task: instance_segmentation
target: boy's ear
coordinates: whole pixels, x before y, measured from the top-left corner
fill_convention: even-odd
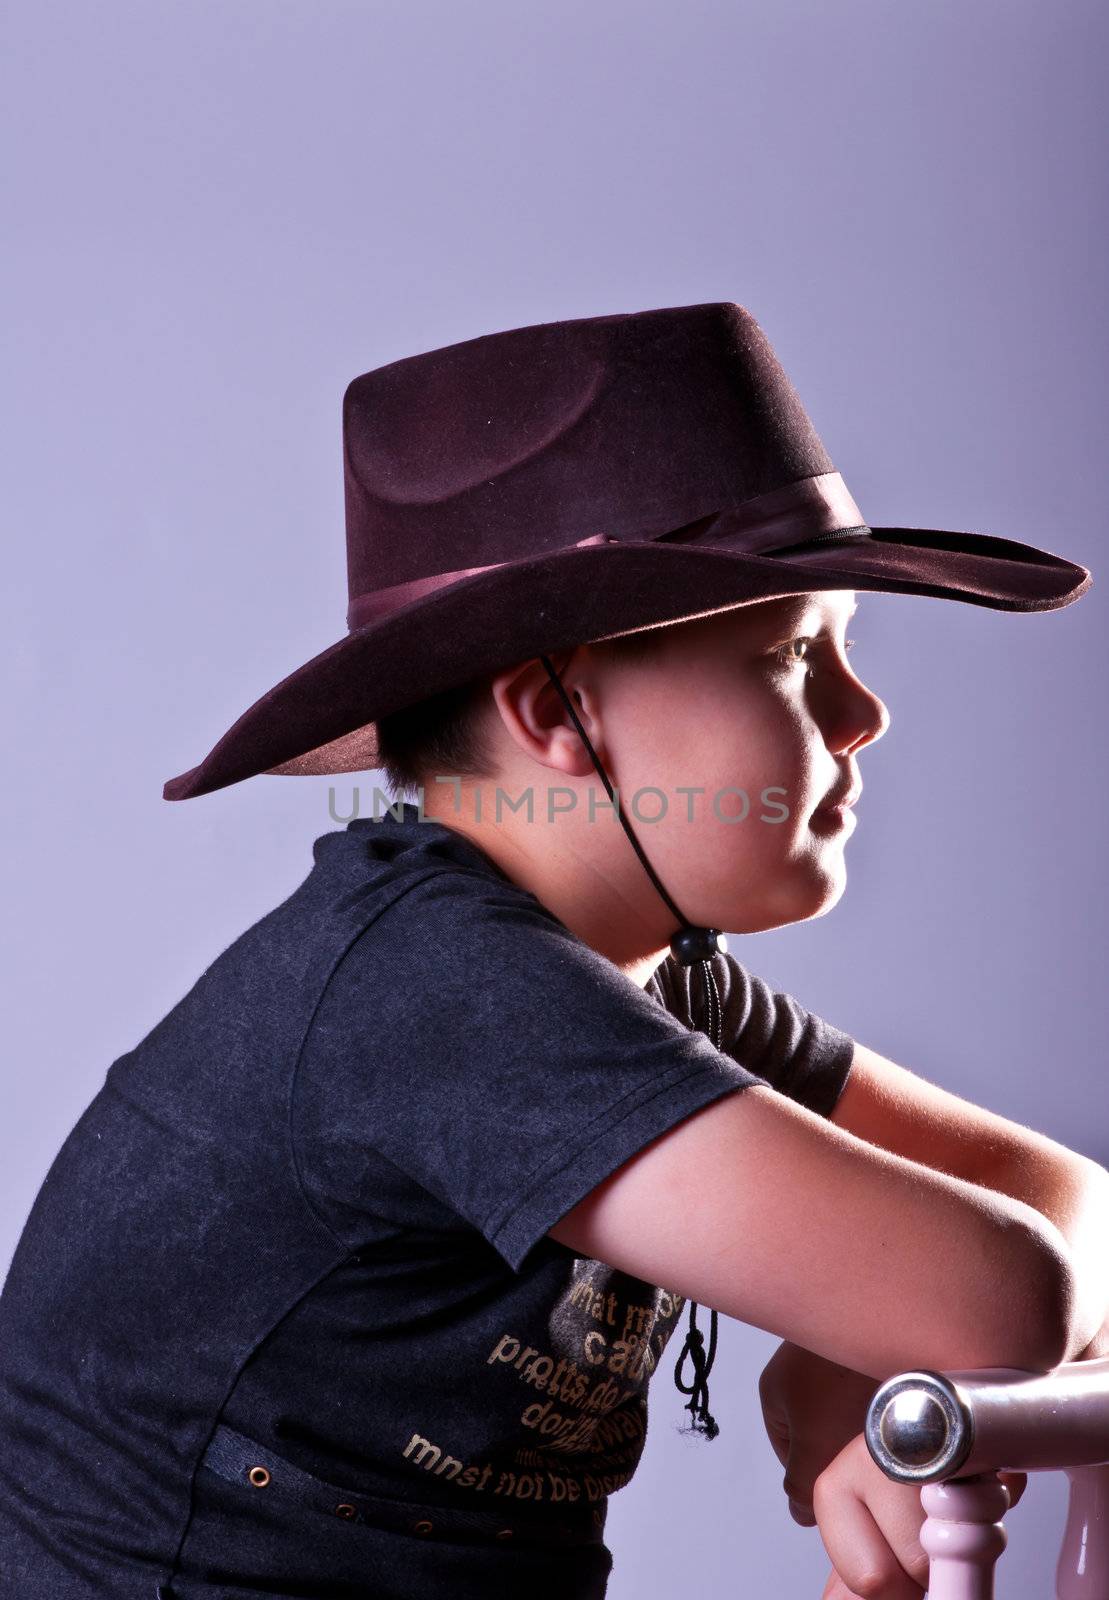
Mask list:
[[[566,710],[565,703],[542,661],[537,657],[519,663],[498,676],[493,685],[493,697],[506,730],[519,749],[533,761],[552,770],[578,776],[594,770],[591,758]],[[567,649],[547,656],[560,680],[575,653],[575,649]],[[579,715],[591,740],[593,736],[582,710],[581,696],[573,687],[563,684],[564,688]]]

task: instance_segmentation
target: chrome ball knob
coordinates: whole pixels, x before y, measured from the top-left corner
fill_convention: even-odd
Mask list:
[[[880,1385],[870,1400],[864,1431],[867,1447],[876,1464],[894,1481],[923,1483],[953,1476],[969,1457],[974,1437],[974,1427],[967,1403],[956,1384],[940,1373],[922,1369],[893,1376]]]
[[[944,1409],[933,1395],[921,1389],[910,1389],[902,1391],[889,1401],[881,1414],[879,1432],[882,1442],[891,1455],[906,1466],[921,1467],[933,1462],[943,1453],[949,1438],[948,1419]]]

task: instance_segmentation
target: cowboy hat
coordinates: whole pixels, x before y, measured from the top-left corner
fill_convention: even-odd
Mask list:
[[[365,770],[379,765],[375,720],[515,661],[760,600],[836,588],[929,595],[1013,611],[1055,610],[1077,600],[1093,582],[1088,569],[1032,545],[981,534],[867,525],[756,320],[744,307],[727,301],[553,322],[489,334],[393,362],[352,380],[343,401],[348,589],[347,634],[279,681],[244,712],[198,765],[165,783],[166,800],[193,798],[258,774],[307,775]]]

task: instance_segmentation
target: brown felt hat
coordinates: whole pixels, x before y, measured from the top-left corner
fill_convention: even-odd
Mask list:
[[[187,799],[262,773],[302,775],[359,771],[379,766],[375,719],[518,661],[658,624],[806,591],[848,589],[929,595],[1013,611],[1046,611],[1074,602],[1092,583],[1088,569],[1029,544],[973,533],[867,526],[763,332],[749,312],[735,303],[709,303],[547,323],[485,335],[388,364],[352,380],[343,401],[348,587],[347,633],[260,696],[196,766],[164,784],[166,800]]]

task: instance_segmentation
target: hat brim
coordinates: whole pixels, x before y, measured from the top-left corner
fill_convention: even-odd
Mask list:
[[[799,593],[839,589],[926,595],[1015,612],[1051,611],[1074,603],[1092,584],[1090,570],[1034,546],[991,536],[923,528],[863,528],[871,537],[848,543],[831,542],[758,556],[716,545],[670,545],[652,540],[562,549],[466,578],[342,637],[270,689],[239,717],[198,765],[164,783],[166,800],[190,799],[260,774],[307,776],[369,770],[380,765],[375,720],[512,662],[633,631]]]

